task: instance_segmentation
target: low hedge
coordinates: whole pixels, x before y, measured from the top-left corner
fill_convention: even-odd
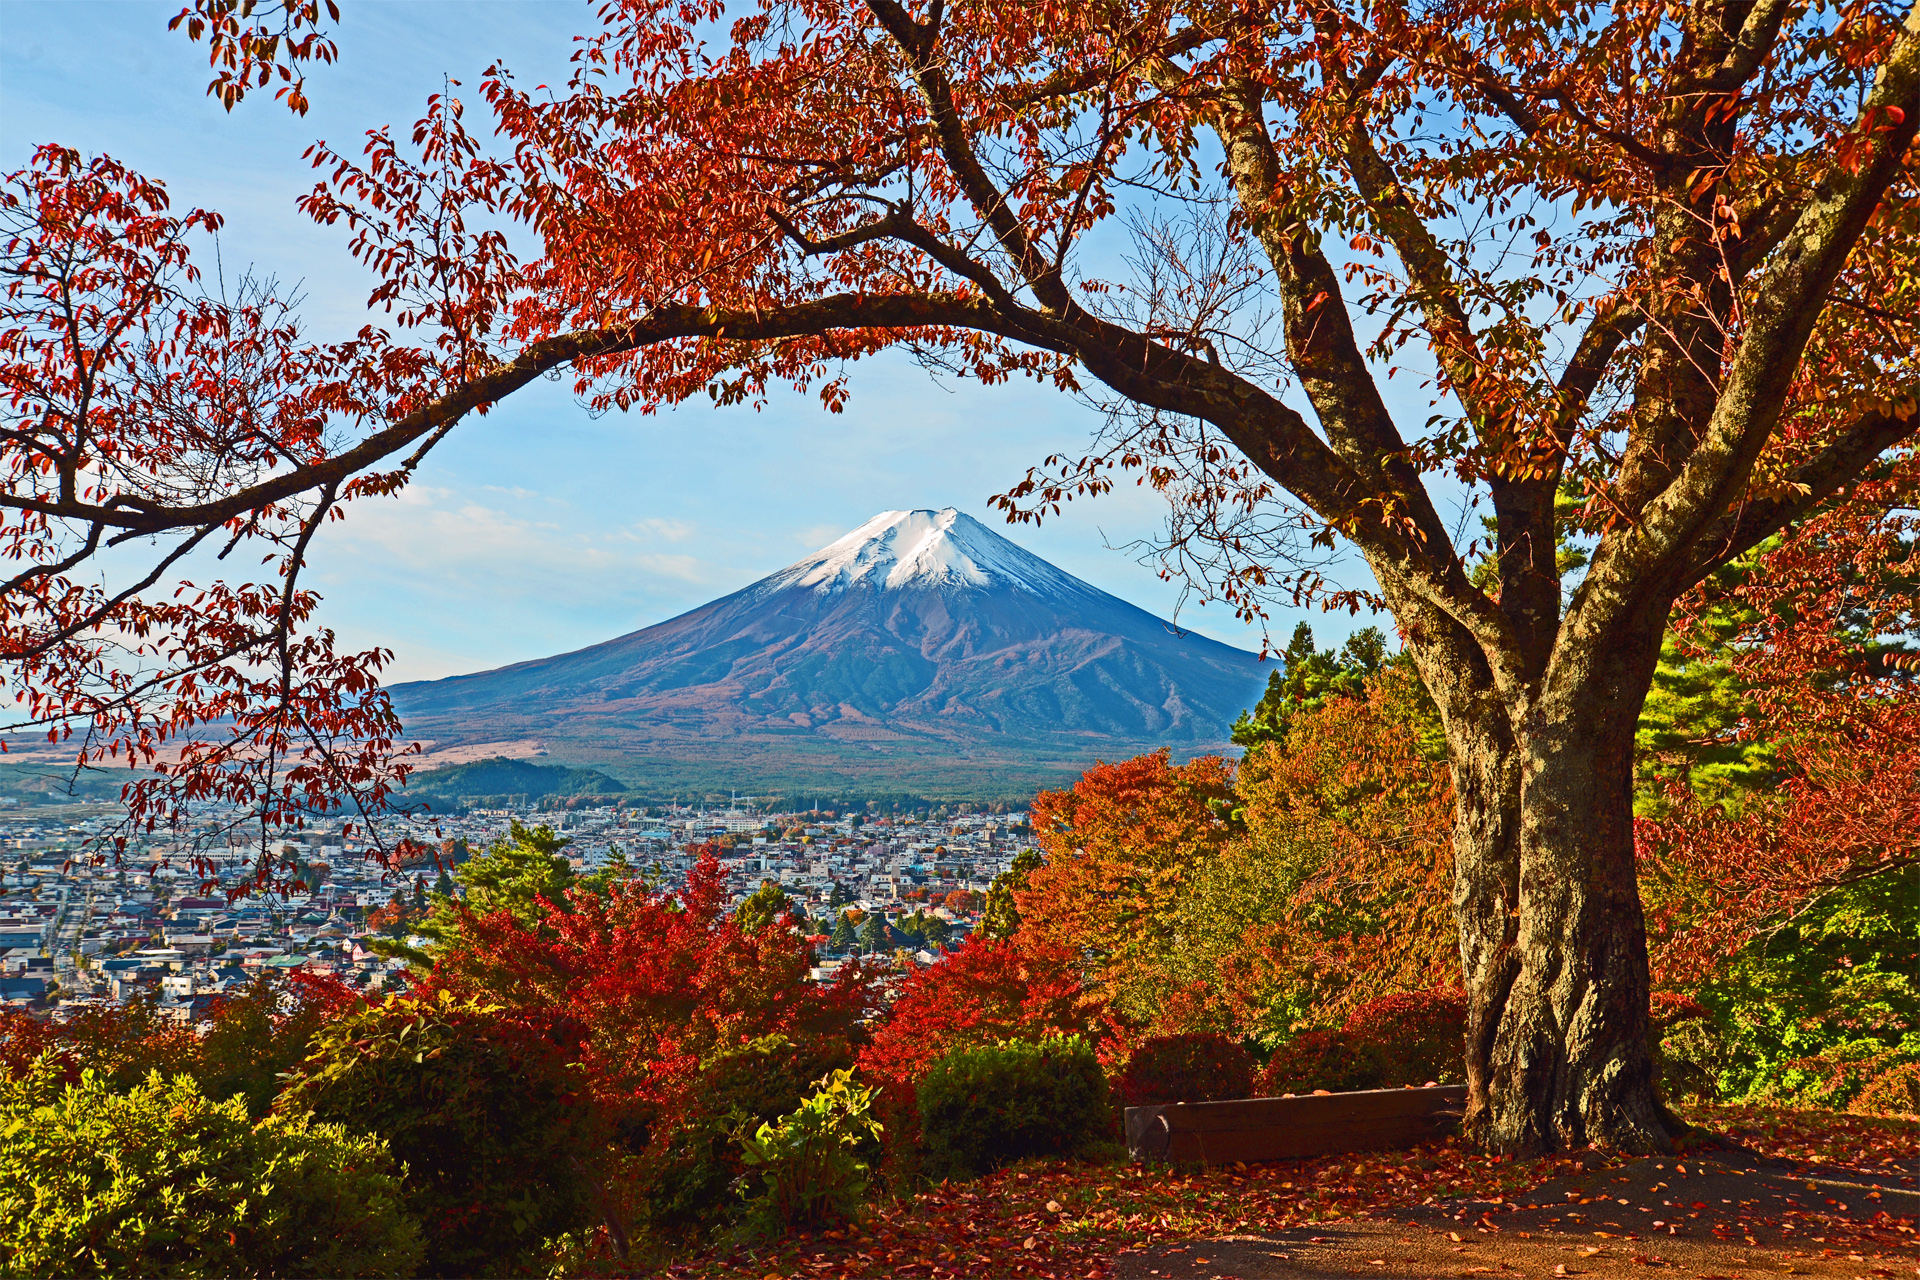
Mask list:
[[[1009,1041],[993,1046],[958,1050],[937,1061],[917,1085],[916,1095],[923,1139],[923,1169],[930,1177],[974,1177],[1025,1157],[1077,1155],[1112,1137],[1106,1080],[1091,1046],[1079,1036]]]

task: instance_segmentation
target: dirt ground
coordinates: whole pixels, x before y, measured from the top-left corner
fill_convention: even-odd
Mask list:
[[[1406,1211],[1393,1217],[1324,1224],[1300,1230],[1187,1242],[1120,1259],[1115,1274],[1122,1280],[1317,1280],[1338,1277],[1648,1277],[1659,1274],[1717,1280],[1789,1275],[1874,1278],[1920,1276],[1920,1161],[1898,1162],[1864,1170],[1770,1160],[1738,1147],[1720,1147],[1679,1158],[1648,1158],[1557,1179],[1508,1204],[1458,1202]]]

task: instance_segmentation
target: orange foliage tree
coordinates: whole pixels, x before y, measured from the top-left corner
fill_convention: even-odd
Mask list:
[[[1236,772],[1212,756],[1175,767],[1165,751],[1089,771],[1071,791],[1043,794],[1033,809],[1036,836],[1049,857],[1016,895],[1022,923],[1016,940],[1040,942],[1078,963],[1093,989],[1111,1004],[1117,1033],[1138,1037],[1182,1031],[1218,1032],[1277,1045],[1300,1027],[1335,1022],[1353,1008],[1389,993],[1458,983],[1458,951],[1450,909],[1452,799],[1430,706],[1409,663],[1399,659],[1352,690],[1291,711],[1283,737],[1255,748]]]
[[[1245,832],[1231,856],[1235,873],[1251,866],[1272,886],[1269,906],[1248,919],[1242,947],[1220,957],[1227,999],[1260,996],[1270,1031],[1276,1015],[1292,1025],[1321,1024],[1394,992],[1457,985],[1460,954],[1451,909],[1453,799],[1431,708],[1409,662],[1397,660],[1367,681],[1361,697],[1334,697],[1293,717],[1285,738],[1250,752],[1239,777]]]
[[[1164,945],[1164,935],[1173,920],[1172,908],[1197,865],[1216,856],[1230,834],[1231,767],[1219,757],[1204,756],[1176,766],[1166,750],[1089,769],[1071,790],[1041,792],[1030,809],[1034,837],[1046,858],[1014,895],[1024,932],[1043,943],[1086,958],[1112,981],[1138,970],[1144,958]]]
[[[1054,460],[1004,495],[1010,511],[1033,518],[1134,468],[1171,499],[1167,560],[1255,614],[1269,592],[1324,593],[1320,548],[1343,541],[1368,565],[1371,599],[1390,611],[1440,710],[1454,783],[1454,889],[1470,1024],[1468,1129],[1490,1146],[1665,1148],[1673,1137],[1647,1054],[1648,965],[1632,832],[1632,736],[1674,600],[1715,568],[1797,522],[1914,430],[1917,204],[1911,148],[1920,120],[1920,13],[1876,0],[1587,5],[1069,4],[607,0],[566,85],[528,90],[497,66],[479,84],[498,148],[467,128],[459,99],[440,93],[408,136],[373,131],[362,158],[315,147],[321,181],[304,206],[373,269],[383,321],[341,342],[307,342],[262,292],[241,307],[178,287],[181,235],[158,188],[108,163],[49,149],[9,182],[0,543],[9,561],[0,644],[38,730],[80,733],[87,758],[199,743],[131,801],[138,821],[217,797],[287,822],[336,797],[377,806],[394,780],[395,726],[374,685],[382,654],[335,655],[296,579],[312,535],[345,505],[394,490],[459,422],[548,373],[569,373],[589,406],[650,411],[699,397],[750,403],[781,383],[845,404],[848,363],[893,346],[989,385],[1025,376],[1100,400],[1112,413],[1088,457]],[[330,47],[308,0],[280,0],[301,23],[202,26],[257,88],[260,62],[319,60]],[[266,549],[269,581],[172,595],[171,569],[195,546]],[[1427,479],[1450,476],[1493,513],[1489,548],[1460,547]],[[1395,415],[1383,385],[1396,368],[1432,383],[1411,414]],[[1570,594],[1555,553],[1568,531],[1591,540],[1590,560]]]

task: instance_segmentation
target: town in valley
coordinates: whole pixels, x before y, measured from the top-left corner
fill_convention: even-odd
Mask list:
[[[898,968],[929,963],[972,933],[992,881],[1025,846],[1026,814],[1003,806],[948,805],[901,813],[859,803],[788,813],[735,798],[714,804],[608,805],[574,808],[502,807],[390,822],[381,835],[413,834],[431,853],[393,868],[341,821],[323,819],[272,839],[268,850],[284,886],[233,898],[195,870],[185,841],[134,840],[118,858],[100,843],[115,815],[102,806],[46,805],[0,807],[0,957],[0,1001],[60,1017],[90,1007],[145,999],[166,1016],[190,1023],[204,1017],[214,1002],[275,971],[328,974],[370,991],[393,985],[408,965],[377,943],[406,940],[407,906],[458,893],[453,873],[464,859],[508,837],[514,826],[551,828],[573,868],[584,875],[622,859],[650,882],[676,888],[703,851],[715,851],[736,904],[766,884],[778,885],[795,917],[815,938],[814,978],[826,981],[847,958],[866,954]],[[258,851],[235,838],[216,860],[249,866]]]

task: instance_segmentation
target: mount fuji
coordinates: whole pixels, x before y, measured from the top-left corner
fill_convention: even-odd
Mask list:
[[[1267,668],[1255,655],[1175,628],[1051,565],[956,509],[884,512],[815,553],[734,593],[669,620],[578,651],[469,675],[395,686],[391,694],[410,734],[429,742],[429,761],[537,754],[600,768],[653,794],[733,786],[818,789],[838,794],[1008,795],[1069,781],[1097,759],[1118,759],[1166,744],[1186,754],[1224,746],[1232,720],[1261,694]]]

